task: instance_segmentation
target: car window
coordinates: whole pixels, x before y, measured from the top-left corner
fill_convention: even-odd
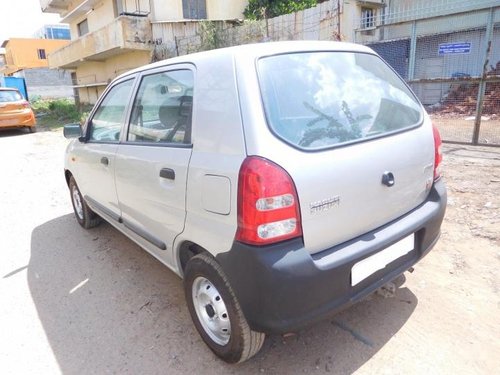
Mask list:
[[[157,143],[169,143],[190,144],[190,137],[193,95],[193,73],[189,70],[176,70],[167,72],[158,73],[145,76],[142,80],[136,97],[134,101],[127,138],[128,142]]]
[[[129,101],[133,83],[133,79],[119,83],[112,88],[106,95],[95,112],[91,120],[90,125],[91,126],[89,140],[93,141],[112,142],[116,142],[119,140],[122,123],[123,123],[127,105]]]
[[[312,53],[294,53],[261,58],[258,63],[259,79],[264,107],[269,126],[279,137],[299,148],[311,150],[327,148],[336,145],[380,136],[420,124],[422,112],[419,102],[399,77],[377,56],[363,53],[341,52],[314,52]]]
[[[14,90],[0,90],[0,102],[8,102],[19,101],[23,99],[19,92]]]

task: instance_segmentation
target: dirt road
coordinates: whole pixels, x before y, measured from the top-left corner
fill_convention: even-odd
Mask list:
[[[500,365],[500,148],[477,148],[449,145],[445,147],[444,177],[449,187],[449,206],[441,240],[435,249],[403,279],[393,299],[375,295],[331,319],[291,337],[269,337],[260,353],[247,363],[235,366],[226,365],[215,358],[202,342],[192,324],[183,297],[181,280],[162,265],[106,223],[93,230],[84,231],[74,219],[63,175],[63,153],[66,143],[60,131],[32,134],[13,132],[0,133],[0,251],[0,374],[197,374],[269,373],[276,374],[325,373],[490,374],[497,372]]]

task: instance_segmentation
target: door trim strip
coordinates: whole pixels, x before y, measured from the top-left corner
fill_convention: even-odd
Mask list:
[[[98,211],[100,211],[110,217],[114,220],[120,222],[120,216],[111,210],[102,205],[87,195],[85,195],[84,198],[90,205],[95,207]]]
[[[133,224],[122,218],[121,221],[124,225],[127,228],[132,231],[139,236],[144,239],[151,243],[157,247],[162,250],[166,250],[167,248],[166,244],[155,236]]]

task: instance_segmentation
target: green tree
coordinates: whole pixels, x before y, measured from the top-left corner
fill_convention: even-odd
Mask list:
[[[312,7],[325,0],[250,0],[244,11],[245,18],[253,20],[257,20],[274,17],[295,12]]]

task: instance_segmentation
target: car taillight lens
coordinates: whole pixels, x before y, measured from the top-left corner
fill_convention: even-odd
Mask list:
[[[24,108],[30,108],[30,106],[29,102],[23,102],[22,105]]]
[[[434,141],[435,151],[434,172],[434,180],[440,179],[441,175],[441,163],[443,158],[442,151],[442,142],[439,131],[435,125],[433,125],[433,131]]]
[[[236,235],[236,240],[253,245],[261,245],[273,243],[301,236],[302,232],[298,199],[294,184],[288,173],[275,163],[260,157],[252,156],[245,159],[240,169],[238,185],[238,229]]]

